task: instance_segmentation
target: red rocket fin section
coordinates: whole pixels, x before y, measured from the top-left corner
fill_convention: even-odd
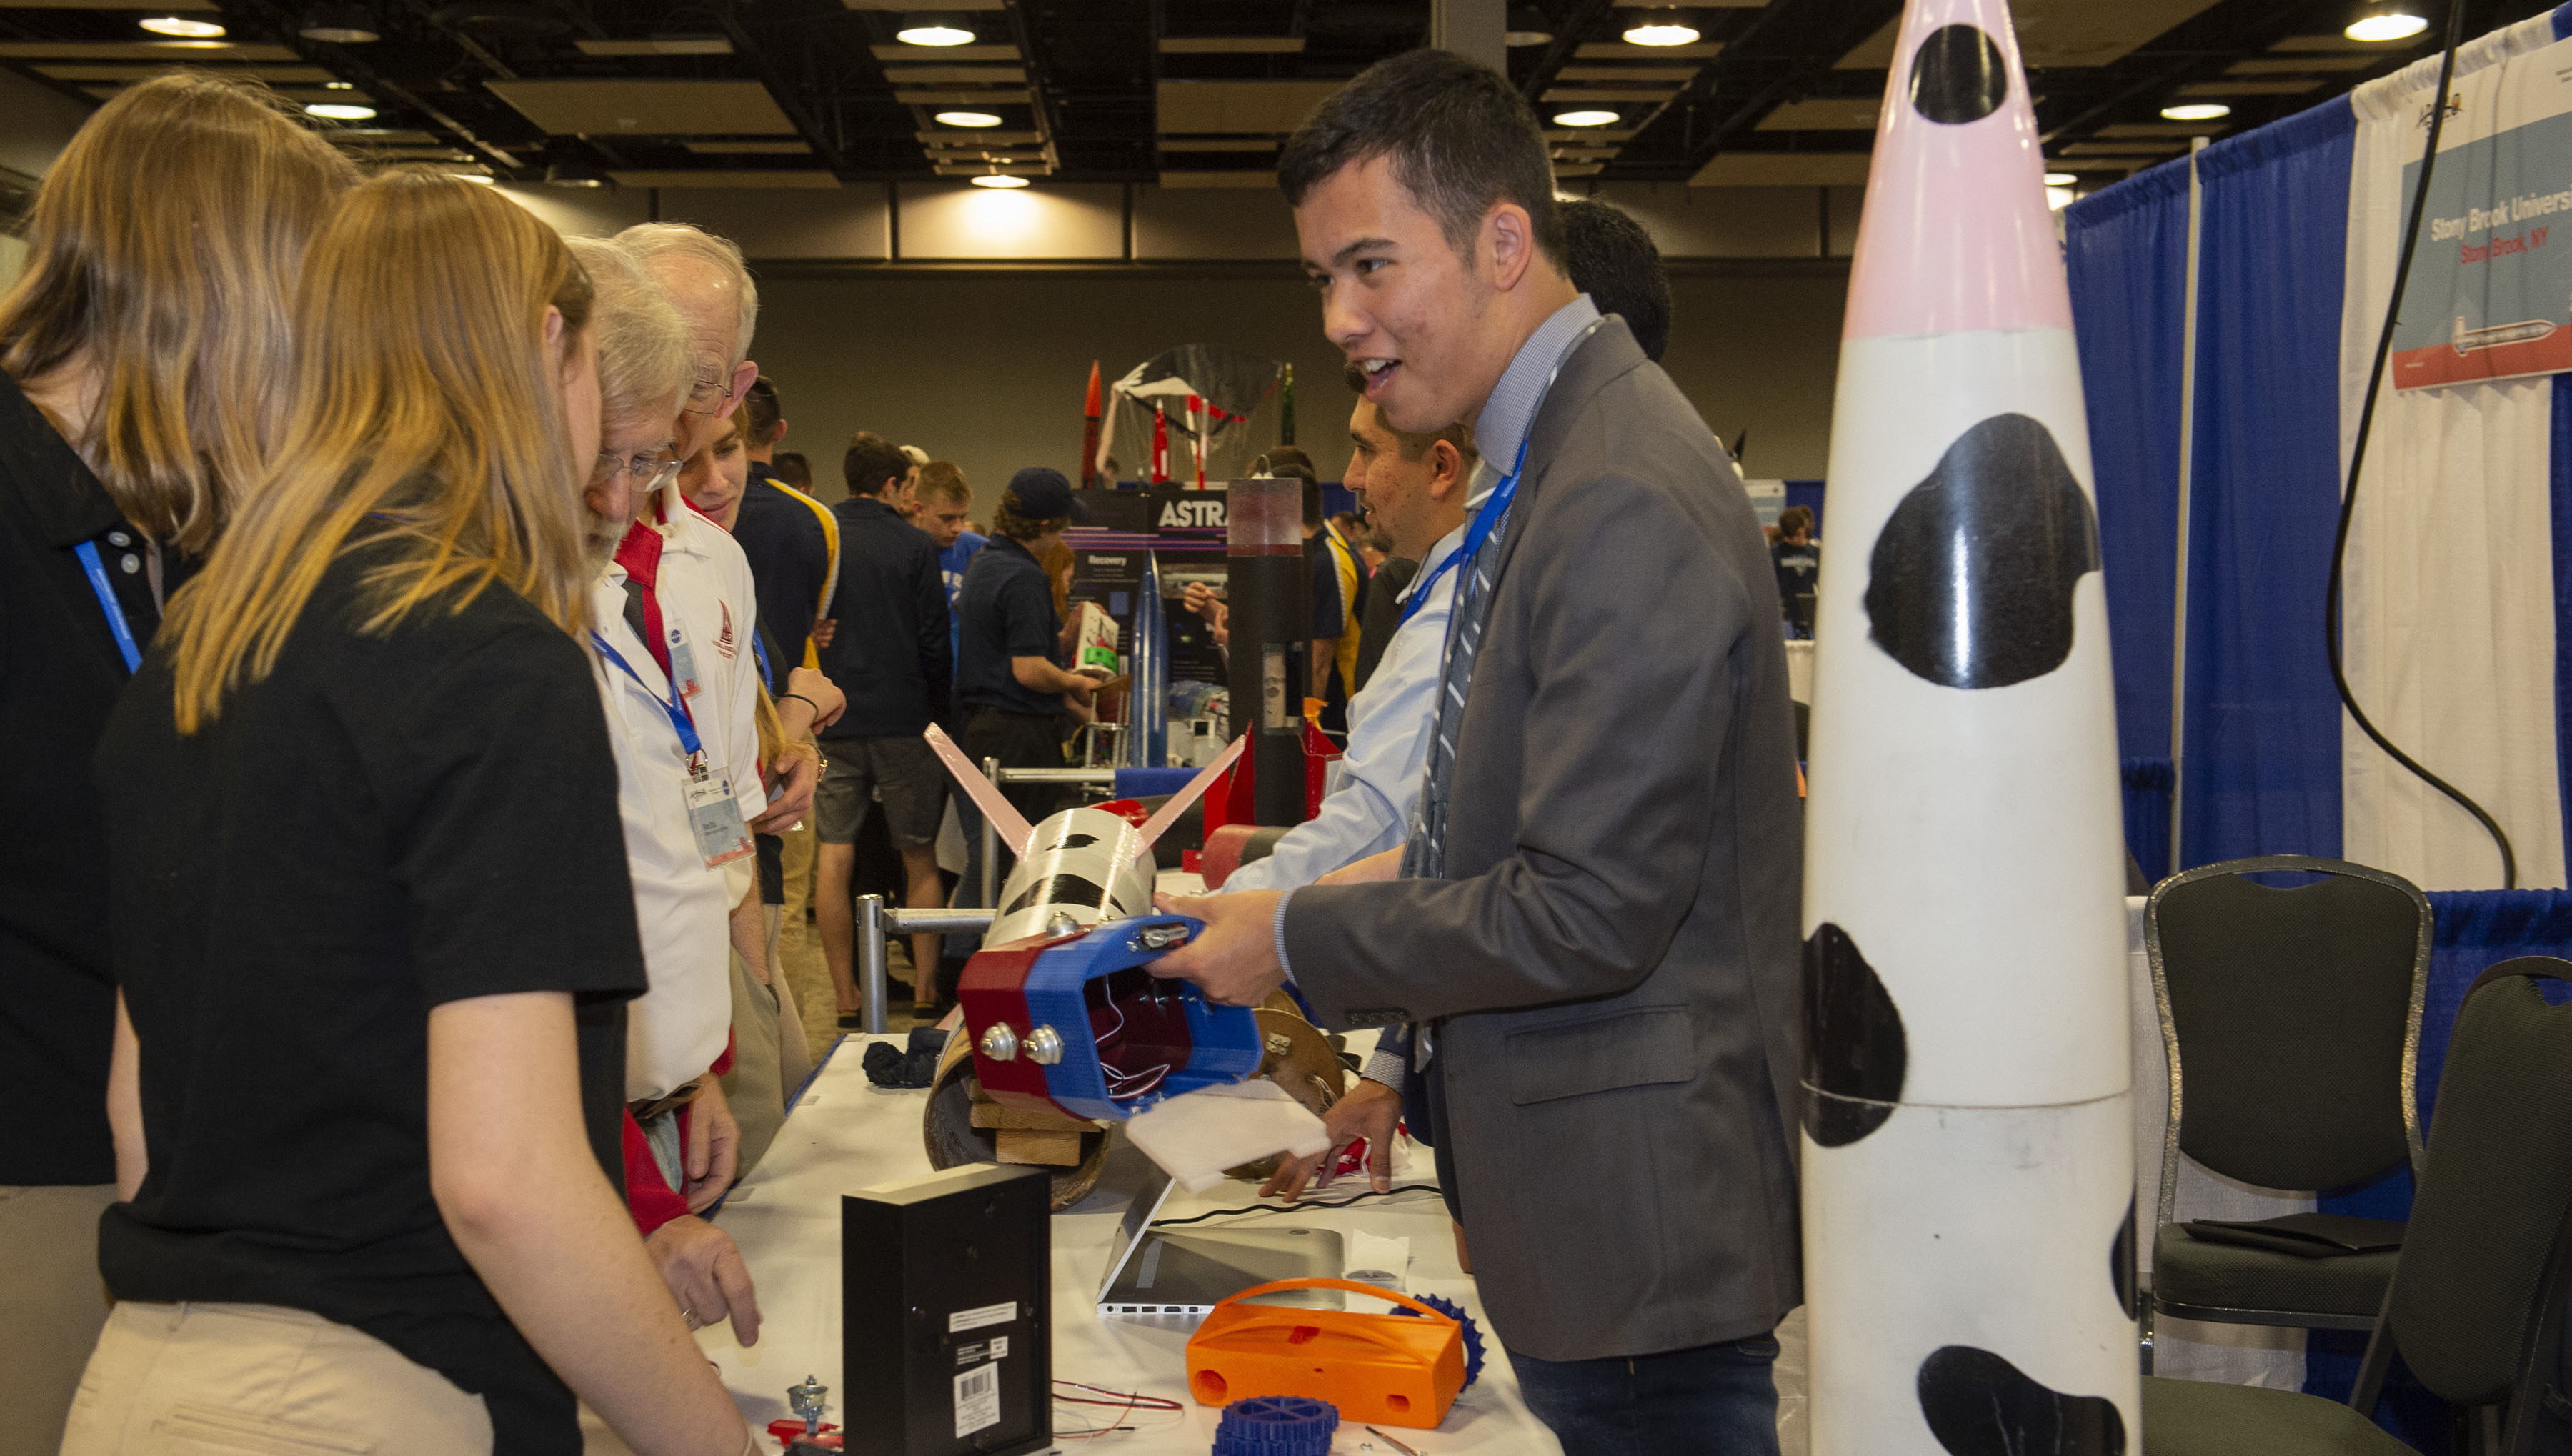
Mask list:
[[[1154,843],[1212,784],[1240,756],[1249,740],[1245,734],[1233,740],[1214,762],[1206,766],[1145,823],[1139,832],[1135,858],[1139,860],[1149,854]]]
[[[948,767],[960,786],[973,801],[993,827],[996,835],[1015,854],[1024,856],[1033,830],[1015,809],[937,724],[931,724],[923,736]]]

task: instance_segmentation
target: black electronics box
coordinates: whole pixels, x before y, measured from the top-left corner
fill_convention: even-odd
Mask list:
[[[855,1456],[1014,1456],[1051,1445],[1049,1317],[1051,1179],[1045,1167],[977,1164],[902,1179],[843,1196],[844,1361],[842,1378],[847,1450]]]

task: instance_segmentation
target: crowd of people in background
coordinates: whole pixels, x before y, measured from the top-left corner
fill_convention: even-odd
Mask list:
[[[923,738],[939,726],[976,763],[1059,768],[1067,734],[1096,715],[1096,679],[1073,671],[1072,528],[1087,514],[1062,470],[1019,468],[982,525],[960,466],[866,429],[842,448],[842,499],[826,503],[789,435],[788,395],[755,362],[758,286],[732,243],[679,223],[567,241],[495,192],[411,169],[364,178],[264,90],[183,74],[129,86],[99,110],[45,181],[27,228],[27,272],[0,303],[0,729],[30,764],[0,879],[0,1052],[34,1098],[0,1158],[0,1232],[23,1276],[0,1312],[0,1454],[146,1451],[195,1437],[279,1444],[366,1435],[404,1452],[575,1452],[598,1421],[644,1452],[756,1449],[689,1334],[721,1320],[758,1339],[757,1284],[708,1209],[763,1153],[811,1065],[802,1012],[780,957],[788,907],[809,899],[841,1029],[861,1025],[853,902],[861,833],[877,815],[915,909],[978,882],[979,818]],[[1478,455],[1471,425],[1399,430],[1353,377],[1351,511],[1331,513],[1312,457],[1281,444],[1261,468],[1303,481],[1314,714],[1350,744],[1352,798],[1242,884],[1400,845],[1416,801],[1464,521],[1508,466]],[[1561,208],[1567,275],[1656,360],[1669,336],[1669,293],[1647,235],[1609,206]],[[927,934],[909,945],[914,1012],[952,1010],[960,958]],[[1800,507],[1778,521],[1771,562],[1790,616],[1819,559]],[[1348,1112],[1391,1118],[1400,1066]],[[1005,791],[1031,821],[1056,807],[1053,788]],[[1185,601],[1223,633],[1221,599],[1192,586]]]

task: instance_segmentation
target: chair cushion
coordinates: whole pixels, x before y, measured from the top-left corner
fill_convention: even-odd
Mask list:
[[[2409,1447],[2345,1405],[2296,1392],[2222,1383],[2146,1377],[2142,1391],[2143,1456],[2411,1456]]]
[[[2310,1258],[2194,1238],[2174,1223],[2156,1230],[2152,1267],[2153,1292],[2158,1301],[2176,1304],[2372,1317],[2379,1312],[2399,1254],[2391,1251]]]

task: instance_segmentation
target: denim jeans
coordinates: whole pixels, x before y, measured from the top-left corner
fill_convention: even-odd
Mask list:
[[[1567,1456],[1779,1456],[1773,1364],[1780,1348],[1771,1335],[1644,1356],[1557,1362],[1512,1353],[1510,1359],[1529,1409],[1559,1436]]]

